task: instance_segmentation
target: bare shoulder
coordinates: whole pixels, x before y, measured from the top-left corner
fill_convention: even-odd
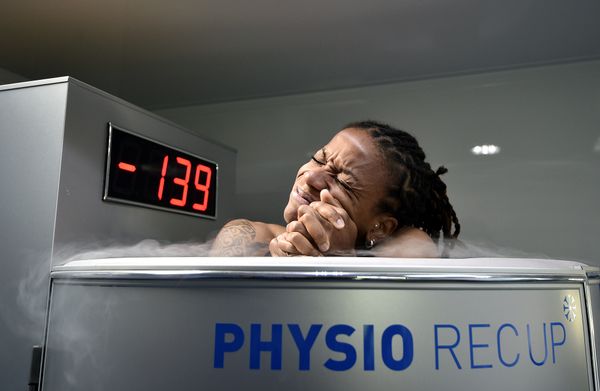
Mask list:
[[[216,237],[210,253],[211,256],[261,256],[268,253],[268,245],[271,240],[286,229],[282,226],[260,222],[251,221],[244,219],[236,219],[225,224]]]
[[[440,256],[436,243],[424,232],[416,228],[409,227],[402,229],[389,239],[376,248],[376,255],[384,257],[419,258],[434,258]]]

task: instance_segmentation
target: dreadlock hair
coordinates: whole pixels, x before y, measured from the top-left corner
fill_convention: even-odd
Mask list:
[[[439,167],[436,171],[432,170],[430,164],[425,161],[426,155],[414,137],[406,132],[375,121],[362,121],[349,124],[344,128],[352,128],[367,131],[382,153],[385,161],[389,163],[389,170],[392,179],[387,194],[378,206],[381,212],[390,212],[398,221],[400,227],[413,227],[422,229],[437,243],[442,233],[444,241],[457,238],[460,232],[460,224],[455,212],[447,196],[446,186],[439,176],[449,171],[444,167]],[[451,231],[454,224],[454,232]]]

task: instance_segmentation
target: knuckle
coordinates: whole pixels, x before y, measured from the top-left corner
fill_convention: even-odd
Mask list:
[[[288,236],[289,241],[293,243],[293,242],[297,242],[302,236],[300,233],[296,232],[290,232]]]
[[[311,208],[310,205],[302,205],[298,207],[298,212],[301,214],[305,214],[309,212]]]
[[[294,221],[288,225],[290,227],[290,231],[299,231],[303,225],[298,221]]]
[[[303,225],[307,223],[310,219],[310,216],[306,214],[305,214],[301,216],[300,217],[297,221],[303,224]]]
[[[319,211],[329,210],[331,207],[332,206],[326,203],[321,203],[315,208],[318,208]]]

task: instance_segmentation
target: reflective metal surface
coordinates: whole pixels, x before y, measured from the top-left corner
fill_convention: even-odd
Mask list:
[[[593,390],[586,310],[581,282],[513,282],[491,283],[423,281],[365,281],[314,278],[310,279],[211,280],[88,280],[54,280],[48,330],[46,361],[43,378],[43,390],[128,389],[152,390],[201,388],[212,390],[250,389],[273,390],[327,389],[332,390],[434,390],[438,389],[483,390]],[[564,316],[561,303],[566,295],[574,297],[578,315],[570,323]],[[307,341],[310,333],[315,338],[309,348],[299,348],[300,338]],[[311,353],[301,360],[302,349]]]
[[[576,262],[522,259],[460,259],[300,258],[296,259],[234,258],[116,258],[76,261],[54,268],[52,298],[48,324],[46,365],[43,378],[44,390],[109,389],[139,389],[150,390],[194,388],[199,384],[212,391],[245,388],[268,390],[340,389],[347,390],[381,389],[428,390],[440,389],[487,390],[523,389],[532,390],[597,390],[597,365],[588,275],[598,271]]]

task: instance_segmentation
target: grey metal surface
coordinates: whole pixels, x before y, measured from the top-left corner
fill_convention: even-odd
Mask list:
[[[205,240],[206,235],[222,226],[225,221],[233,217],[233,195],[235,160],[235,152],[228,148],[205,140],[161,118],[79,82],[71,81],[69,91],[69,101],[65,129],[65,142],[68,146],[63,153],[63,169],[61,174],[55,237],[56,254],[64,246],[79,246],[82,251],[100,244],[131,244],[146,239],[175,242],[200,242]],[[116,125],[185,151],[191,152],[219,163],[219,174],[218,217],[213,221],[201,218],[102,201],[106,153],[107,125],[109,121]],[[54,264],[62,263],[62,259],[55,257]]]
[[[202,241],[209,232],[219,227],[232,211],[231,192],[234,181],[235,151],[222,145],[204,140],[170,122],[78,81],[65,77],[0,87],[0,236],[2,272],[0,276],[0,387],[2,391],[22,390],[27,384],[32,345],[42,343],[51,264],[60,264],[65,256],[93,247],[135,243],[143,239],[154,238],[163,241]],[[155,139],[219,162],[221,190],[218,201],[222,212],[216,221],[130,206],[102,202],[102,191],[108,122],[116,122]]]
[[[587,309],[589,316],[590,329],[593,351],[596,363],[595,369],[595,381],[600,389],[600,373],[598,372],[600,367],[600,359],[598,355],[600,347],[600,331],[599,327],[600,321],[600,275],[597,270],[588,272],[588,282],[586,286]]]
[[[61,84],[55,84],[33,87],[28,83],[16,89],[0,89],[0,201],[0,245],[2,249],[0,260],[0,389],[9,391],[26,389],[32,345],[42,343],[45,311],[49,282],[50,262],[58,188],[67,87],[63,80]]]
[[[339,389],[349,390],[380,389],[427,390],[440,389],[463,390],[592,390],[586,316],[582,283],[510,283],[498,284],[298,280],[276,281],[206,281],[119,281],[105,280],[54,280],[49,320],[43,390],[161,390],[204,389],[211,390],[256,389],[272,390]],[[391,370],[384,358],[383,331],[391,325],[402,325],[410,331],[414,347],[411,362],[403,370]],[[281,369],[271,362],[269,353],[259,353],[258,368],[251,369],[251,324],[261,325],[261,341],[271,340],[271,325],[281,325]],[[346,357],[326,343],[326,333],[337,324],[354,327],[353,335],[336,337],[352,346],[356,354],[354,364],[341,371],[330,370],[325,364],[329,359],[341,361]],[[291,334],[290,324],[297,324],[305,338],[311,325],[323,325],[310,352],[309,370],[299,370],[299,351]],[[244,341],[238,350],[223,354],[222,368],[218,368],[217,324],[229,324],[242,330]],[[391,342],[393,360],[400,361],[409,354],[404,347],[411,343],[397,335]],[[367,324],[373,326],[373,370],[366,364],[364,338]],[[562,303],[566,296],[572,296],[576,315],[567,320]],[[460,333],[460,340],[453,353],[439,346],[453,344]],[[222,340],[232,343],[233,333]]]

